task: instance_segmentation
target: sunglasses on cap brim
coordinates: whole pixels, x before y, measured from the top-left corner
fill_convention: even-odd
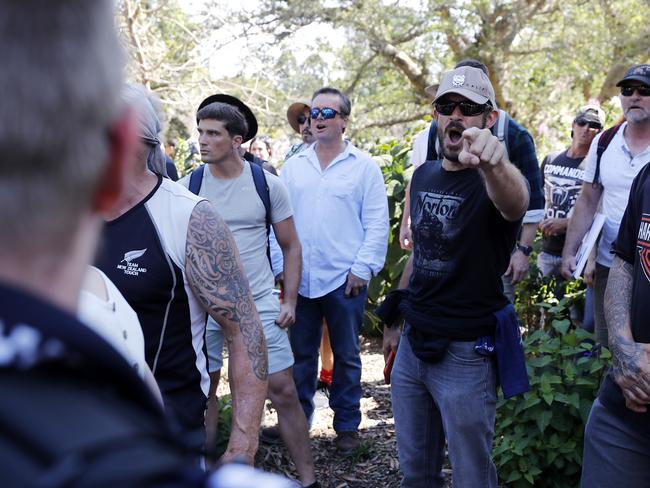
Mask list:
[[[602,126],[600,123],[586,120],[586,119],[579,118],[575,120],[576,125],[583,127],[586,125],[588,125],[590,129],[602,130]]]

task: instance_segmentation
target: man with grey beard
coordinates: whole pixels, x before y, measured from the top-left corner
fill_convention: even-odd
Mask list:
[[[443,487],[442,454],[446,435],[455,486],[497,487],[497,474],[491,456],[496,404],[496,375],[497,367],[503,384],[503,372],[517,371],[520,375],[506,392],[516,394],[526,390],[527,382],[515,312],[503,292],[501,276],[507,267],[521,221],[528,205],[529,191],[522,173],[508,161],[502,144],[490,131],[498,116],[493,87],[484,72],[474,67],[460,67],[444,74],[434,102],[436,123],[444,159],[426,162],[415,171],[411,184],[411,220],[413,240],[412,269],[407,290],[400,290],[402,298],[399,308],[406,320],[402,340],[398,328],[384,328],[384,349],[386,356],[397,350],[392,376],[392,398],[403,487]],[[500,357],[503,351],[517,353],[513,363]]]

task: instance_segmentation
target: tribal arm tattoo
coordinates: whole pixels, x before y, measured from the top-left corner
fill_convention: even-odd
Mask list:
[[[263,330],[238,253],[232,234],[223,220],[217,213],[209,202],[205,201],[196,205],[189,222],[186,249],[186,273],[192,290],[208,313],[222,326],[227,338],[231,341],[240,333],[255,376],[264,382],[267,378],[268,359]]]
[[[227,449],[221,459],[222,463],[240,459],[252,465],[258,445],[259,428],[268,386],[268,356],[262,326],[239,257],[235,242],[227,226],[208,201],[203,201],[195,206],[189,221],[186,250],[186,275],[193,292],[206,310],[223,329],[230,353],[230,382],[233,406],[231,433]]]
[[[647,358],[647,354],[642,344],[635,342],[632,335],[630,318],[633,280],[633,266],[615,255],[609,274],[604,304],[604,310],[608,329],[609,345],[613,360],[612,370],[616,381],[623,391],[625,397],[646,398],[650,393],[650,379],[648,375],[650,371]]]

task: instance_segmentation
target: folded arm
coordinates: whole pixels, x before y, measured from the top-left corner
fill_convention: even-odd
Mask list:
[[[590,228],[602,194],[602,187],[595,187],[590,183],[585,182],[582,186],[580,193],[574,206],[568,223],[562,255],[562,273],[566,279],[572,279],[572,274],[576,268],[575,256],[584,236]]]

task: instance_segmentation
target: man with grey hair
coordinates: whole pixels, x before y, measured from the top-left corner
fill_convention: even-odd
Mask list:
[[[389,323],[384,333],[384,354],[396,353],[391,379],[393,407],[403,488],[445,486],[442,472],[443,448],[446,435],[455,487],[497,487],[497,476],[491,453],[496,407],[496,367],[506,396],[526,391],[528,385],[515,311],[504,294],[501,276],[508,265],[521,220],[529,204],[529,191],[522,173],[507,159],[503,146],[490,130],[498,116],[493,88],[486,74],[478,68],[460,67],[444,74],[434,101],[434,113],[443,159],[424,162],[414,173],[411,183],[411,219],[413,235],[412,271],[407,289],[393,293],[406,321],[402,337],[395,323]]]
[[[650,82],[650,64],[641,64],[629,68],[624,76],[617,84],[620,89],[620,101],[626,121],[607,129],[594,138],[587,154],[583,184],[569,220],[562,255],[562,273],[566,279],[572,279],[576,266],[576,254],[584,236],[588,232],[598,207],[606,218],[596,252],[596,265],[594,273],[594,316],[596,339],[601,345],[608,346],[608,325],[605,319],[605,292],[609,272],[613,259],[611,248],[619,228],[633,179],[650,160],[650,110],[648,106]]]
[[[0,468],[4,486],[33,486],[43,484],[62,486],[199,486],[224,487],[245,467],[230,467],[208,478],[191,464],[195,454],[178,443],[168,426],[162,409],[128,362],[102,338],[75,318],[80,287],[99,238],[103,213],[115,210],[128,174],[133,185],[135,169],[125,169],[132,161],[144,165],[146,148],[136,140],[136,122],[132,110],[119,100],[122,83],[122,54],[114,26],[113,2],[106,0],[62,0],[55,2],[27,0],[0,3],[0,64],[0,92],[5,95],[0,111],[0,218],[4,230],[0,234],[0,356],[0,416],[4,435],[0,447]],[[206,202],[198,202],[193,220],[205,238],[219,234],[225,250],[217,257],[208,250],[196,249],[195,258],[214,263],[212,274],[219,275],[222,262],[229,265],[229,281],[244,282],[230,235]],[[264,475],[243,486],[287,486]],[[221,315],[232,318],[236,307],[224,299],[219,303]],[[241,308],[250,305],[245,288],[240,286]],[[251,368],[242,374],[244,383],[254,376]],[[243,349],[242,338],[232,340]],[[195,273],[191,263],[187,275]]]
[[[138,109],[140,143],[137,155],[128,163],[129,182],[114,207],[103,213],[106,220],[102,244],[96,259],[96,266],[110,278],[137,313],[144,332],[146,359],[160,387],[166,407],[179,423],[189,443],[199,450],[205,440],[204,416],[209,385],[204,342],[207,312],[223,329],[231,352],[234,414],[231,437],[225,459],[239,457],[252,464],[257,447],[257,438],[263,403],[266,395],[268,361],[262,328],[233,238],[228,228],[209,202],[192,194],[181,186],[150,170],[164,171],[164,155],[159,144],[154,140],[159,122],[144,87],[127,86],[122,97]]]

